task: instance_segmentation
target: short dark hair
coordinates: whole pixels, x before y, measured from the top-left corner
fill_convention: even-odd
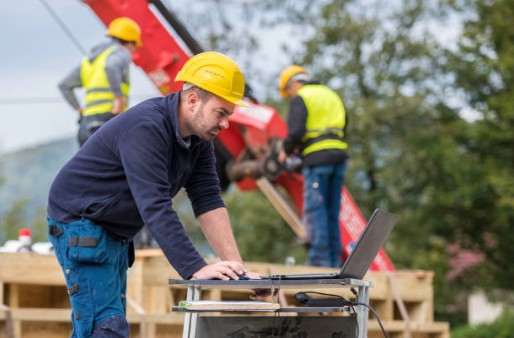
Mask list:
[[[196,86],[189,83],[184,83],[183,89],[181,94],[181,98],[183,98],[188,94],[191,92],[195,92],[200,98],[203,102],[205,102],[209,100],[214,94],[201,88]]]
[[[124,46],[128,44],[129,43],[137,44],[136,43],[135,41],[130,41],[124,40],[116,37],[112,37],[111,35],[111,38],[119,43]]]

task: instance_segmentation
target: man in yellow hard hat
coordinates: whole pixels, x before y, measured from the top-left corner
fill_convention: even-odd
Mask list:
[[[279,78],[279,92],[285,98],[290,99],[287,121],[288,127],[288,134],[284,142],[284,149],[279,155],[279,161],[284,163],[287,156],[302,156],[302,172],[304,179],[304,218],[308,233],[309,247],[307,264],[317,266],[340,267],[342,250],[340,239],[339,214],[341,199],[341,192],[346,168],[348,144],[344,141],[346,125],[346,115],[343,103],[338,94],[326,86],[311,81],[309,73],[302,67],[295,64],[284,69]]]
[[[101,330],[106,338],[111,329],[118,337],[128,337],[129,326],[125,318],[126,271],[130,264],[131,242],[145,224],[172,265],[183,279],[236,279],[246,271],[232,232],[228,214],[220,195],[219,179],[216,172],[213,139],[229,125],[229,118],[236,105],[245,105],[243,98],[245,83],[243,75],[236,63],[225,55],[215,52],[205,52],[190,58],[176,76],[176,81],[184,81],[183,90],[166,96],[147,100],[127,110],[95,132],[78,152],[58,173],[50,189],[48,207],[48,233],[58,259],[64,270],[73,310],[73,325],[78,337],[95,336]],[[220,261],[208,265],[192,244],[172,206],[171,200],[184,187],[200,227]]]
[[[129,72],[131,57],[137,47],[141,45],[141,29],[135,21],[126,17],[122,17],[112,20],[106,32],[111,39],[94,47],[89,54],[83,58],[81,64],[72,70],[59,84],[59,88],[67,102],[79,113],[79,125],[78,140],[80,146],[102,125],[116,115],[120,114],[127,108],[130,85]],[[81,106],[74,92],[74,89],[83,87],[85,91],[85,104]]]

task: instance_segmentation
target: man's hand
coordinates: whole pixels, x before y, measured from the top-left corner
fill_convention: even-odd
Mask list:
[[[280,150],[278,154],[278,155],[277,159],[280,164],[284,164],[286,160],[287,156],[287,154],[284,150]]]
[[[113,102],[113,107],[111,113],[115,115],[117,115],[123,112],[125,108],[125,102],[124,97],[116,97]]]
[[[237,280],[239,279],[238,275],[243,275],[247,272],[242,263],[238,261],[222,261],[213,263],[206,266],[194,273],[192,276],[193,279],[208,279],[231,280],[229,279]]]
[[[261,279],[260,274],[255,272],[249,272],[243,267],[242,263],[235,261],[223,261],[211,264],[204,267],[193,274],[191,279],[200,279],[239,280],[238,275],[243,275],[250,279]],[[256,289],[253,289],[253,294],[249,296],[251,300],[262,300],[270,296],[276,296],[278,292],[278,288],[273,291],[267,288],[260,288]]]
[[[83,109],[80,107],[75,110],[78,112],[78,121],[76,121],[80,124],[83,117]]]

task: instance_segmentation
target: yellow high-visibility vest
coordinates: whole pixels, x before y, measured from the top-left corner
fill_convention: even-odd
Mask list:
[[[313,152],[329,149],[348,149],[347,143],[343,141],[346,118],[344,106],[342,101],[337,93],[324,85],[310,84],[305,84],[296,92],[303,100],[308,111],[306,125],[306,132],[302,139],[304,147],[302,154],[306,155]]]
[[[81,80],[86,92],[85,97],[85,107],[82,113],[83,116],[85,116],[111,112],[115,95],[111,90],[105,69],[105,66],[107,58],[116,48],[122,48],[124,47],[112,46],[98,55],[92,63],[90,62],[88,57],[84,57],[81,66]],[[126,103],[127,101],[130,86],[129,83],[122,82],[121,89]]]

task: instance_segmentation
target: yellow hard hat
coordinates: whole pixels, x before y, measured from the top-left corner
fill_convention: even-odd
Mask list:
[[[137,46],[142,46],[141,39],[141,30],[139,25],[133,20],[127,17],[121,17],[115,19],[109,24],[107,32],[108,35],[126,41],[131,42],[135,42]]]
[[[287,91],[286,93],[286,88],[290,79],[294,76],[301,73],[308,74],[308,73],[303,67],[296,65],[292,65],[287,67],[281,72],[279,79],[279,91],[281,95],[281,96],[287,98],[288,96]]]
[[[244,77],[238,66],[233,60],[221,53],[211,51],[198,54],[190,58],[183,66],[176,76],[175,81],[181,81],[189,83],[212,93],[230,102],[240,106],[249,106],[242,100],[244,95],[245,83]]]

